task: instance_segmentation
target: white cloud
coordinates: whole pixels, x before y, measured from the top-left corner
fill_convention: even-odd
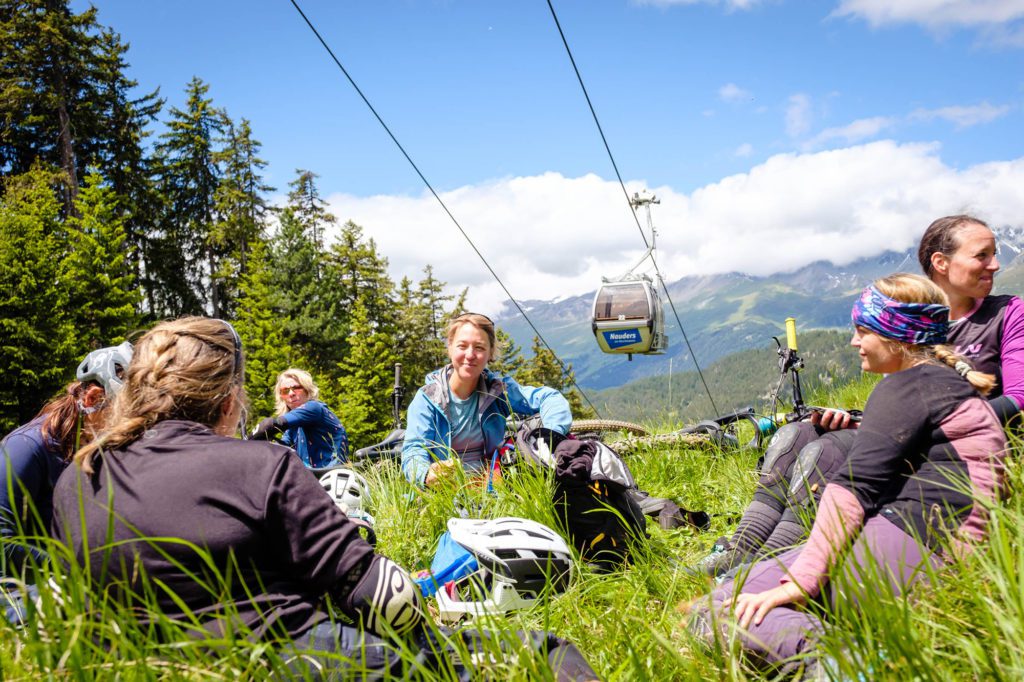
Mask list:
[[[752,93],[739,87],[733,83],[727,83],[719,88],[718,95],[721,100],[728,102],[733,102],[748,101],[753,99]]]
[[[689,275],[737,271],[760,275],[795,269],[815,260],[829,259],[842,264],[889,249],[906,249],[935,217],[969,210],[997,225],[1024,225],[1024,158],[986,163],[959,170],[942,163],[937,145],[882,142],[813,153],[777,155],[741,174],[725,178],[686,195],[667,187],[651,187],[663,202],[654,208],[661,269],[670,281]],[[550,173],[538,176],[501,179],[444,193],[443,199],[517,299],[551,299],[594,291],[603,275],[621,274],[638,259],[644,247],[618,184],[592,175],[576,178]],[[392,277],[420,279],[426,263],[455,291],[469,286],[469,306],[495,313],[504,301],[504,294],[433,198],[426,194],[415,197],[333,195],[328,199],[339,220],[354,219],[389,260]],[[626,183],[629,193],[645,187],[640,181]]]
[[[743,158],[751,156],[753,152],[753,146],[749,143],[744,143],[739,145],[734,152],[734,156]]]
[[[855,120],[846,126],[829,128],[823,130],[806,143],[805,147],[811,149],[820,147],[837,140],[849,144],[861,142],[876,136],[882,131],[891,127],[897,121],[893,118],[880,116]]]
[[[911,113],[909,118],[916,120],[931,120],[937,118],[954,123],[958,129],[990,122],[1007,114],[1011,110],[1008,105],[995,106],[986,102],[977,105],[969,106],[950,106],[931,110],[919,109]]]
[[[892,24],[917,23],[932,28],[952,26],[992,26],[1009,23],[1024,18],[1024,2],[1018,0],[843,0],[832,15],[838,16],[859,17],[875,27]]]
[[[785,116],[786,131],[789,136],[794,137],[798,137],[805,134],[810,130],[811,124],[810,97],[805,94],[800,93],[789,96]]]

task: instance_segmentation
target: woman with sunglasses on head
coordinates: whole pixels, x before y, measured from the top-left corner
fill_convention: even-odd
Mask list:
[[[64,472],[54,491],[53,531],[104,590],[134,602],[144,623],[156,618],[144,610],[151,606],[202,634],[218,637],[240,630],[255,639],[287,638],[296,649],[338,652],[362,662],[358,666],[400,674],[400,662],[391,645],[376,635],[410,633],[423,619],[417,589],[404,570],[372,549],[292,451],[277,443],[246,441],[235,438],[246,403],[242,346],[233,328],[222,320],[192,317],[158,324],[135,344],[135,355],[109,428],[74,456],[75,465]],[[356,625],[346,626],[331,619],[323,605],[327,596]],[[149,593],[151,601],[132,598]]]
[[[0,575],[18,575],[28,560],[41,560],[44,553],[29,542],[27,537],[48,535],[51,517],[53,487],[77,448],[88,443],[102,427],[109,412],[107,408],[123,384],[123,376],[132,358],[132,343],[124,342],[118,346],[99,349],[88,354],[77,368],[75,381],[68,385],[61,396],[47,403],[33,420],[17,428],[0,441],[0,535],[3,539],[3,551],[0,557]]]
[[[1006,439],[996,414],[982,395],[994,386],[994,376],[978,372],[946,345],[949,310],[943,290],[922,276],[899,273],[879,280],[864,290],[851,312],[855,330],[851,345],[858,349],[864,371],[887,375],[870,394],[857,435],[844,466],[828,481],[809,538],[804,545],[754,565],[747,574],[714,590],[709,603],[695,610],[690,629],[710,644],[718,640],[715,629],[730,627],[730,619],[718,611],[730,608],[741,630],[742,646],[776,666],[812,650],[823,625],[814,613],[797,607],[828,593],[832,578],[846,574],[839,588],[856,603],[859,589],[878,588],[877,581],[865,584],[865,576],[881,575],[895,594],[901,594],[926,574],[925,566],[941,566],[948,551],[964,551],[987,536],[986,504],[994,502],[1002,488]]]
[[[551,388],[522,386],[510,377],[498,375],[487,369],[487,363],[498,356],[498,351],[494,323],[484,315],[467,313],[451,319],[447,331],[447,348],[450,364],[427,375],[425,385],[418,390],[408,409],[406,434],[402,449],[402,468],[407,480],[420,487],[432,487],[458,461],[469,471],[485,473],[493,468],[496,451],[505,440],[506,420],[510,414],[527,415],[540,414],[545,427],[566,435],[571,425],[572,418],[568,402],[557,390]]]
[[[281,432],[281,442],[293,448],[307,467],[322,468],[347,461],[348,441],[347,433],[338,418],[325,403],[318,400],[319,391],[310,374],[304,370],[292,368],[279,373],[275,386],[276,416],[263,419],[250,436],[254,439],[268,439]]]

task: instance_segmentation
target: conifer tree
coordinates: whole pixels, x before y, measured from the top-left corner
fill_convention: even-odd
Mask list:
[[[100,175],[94,172],[87,176],[85,185],[78,194],[75,215],[67,221],[66,228],[68,253],[62,264],[60,276],[69,292],[69,310],[74,321],[79,343],[78,355],[96,348],[119,343],[138,325],[137,307],[140,300],[140,294],[125,256],[125,234],[117,197],[112,189],[104,183]]]
[[[278,230],[273,239],[270,262],[272,284],[280,297],[280,313],[284,322],[287,342],[309,365],[305,368],[315,374],[334,375],[339,357],[335,348],[343,341],[341,327],[331,304],[333,293],[329,287],[321,283],[315,274],[316,264],[323,256],[316,248],[303,224],[298,218],[292,206],[280,210]]]
[[[491,370],[499,374],[511,376],[518,380],[519,376],[526,364],[526,360],[522,355],[520,347],[516,344],[513,338],[502,329],[496,328],[497,344],[500,350],[500,355],[496,360],[492,360],[488,365]]]
[[[406,402],[410,400],[416,389],[420,387],[426,374],[443,364],[444,345],[434,334],[430,308],[421,299],[420,294],[408,277],[404,277],[398,287],[395,306],[397,313],[394,335],[394,343],[398,359],[402,364],[402,384]]]
[[[137,84],[125,76],[126,63],[123,57],[128,48],[115,32],[99,24],[95,7],[76,14],[70,8],[70,0],[0,0],[0,121],[0,175],[24,173],[37,161],[60,167],[65,172],[62,187],[62,215],[70,215],[77,190],[89,167],[98,167],[121,194],[123,190],[110,165],[142,153],[140,130],[159,107],[154,94],[129,101],[128,94]]]
[[[363,239],[363,228],[352,221],[347,221],[342,227],[338,238],[331,247],[324,273],[331,288],[336,291],[342,310],[351,310],[360,299],[366,307],[369,320],[380,321],[388,315],[391,308],[391,296],[394,286],[387,273],[387,260],[378,253],[374,239]]]
[[[60,204],[52,189],[59,181],[56,173],[37,166],[25,174],[8,177],[0,203],[0,338],[0,377],[0,430],[6,432],[29,419],[73,376],[78,340],[69,309],[67,289],[59,278],[61,261],[64,252],[59,218]]]
[[[250,410],[253,420],[272,415],[275,408],[274,383],[278,374],[293,364],[302,364],[299,358],[295,357],[286,339],[285,321],[280,312],[280,296],[273,286],[271,269],[267,262],[268,248],[264,242],[257,240],[252,244],[250,266],[241,281],[240,288],[241,292],[237,307],[237,316],[234,323],[245,349],[246,367],[246,391],[251,402]]]
[[[532,345],[533,357],[525,363],[523,368],[516,377],[520,383],[535,386],[547,386],[555,389],[563,393],[569,402],[574,418],[588,418],[593,416],[593,411],[585,404],[581,395],[575,388],[575,376],[571,364],[567,364],[564,372],[553,352],[546,348],[541,342],[539,337],[534,337]]]
[[[370,319],[364,302],[361,298],[352,309],[351,326],[352,331],[349,341],[349,352],[340,365],[340,378],[335,382],[336,394],[335,403],[338,407],[338,414],[349,435],[350,443],[367,445],[380,440],[391,426],[390,394],[393,384],[395,356],[392,337],[378,329]]]
[[[432,265],[427,265],[424,269],[425,276],[418,284],[418,297],[420,304],[427,310],[429,325],[429,338],[441,342],[430,345],[438,349],[438,360],[442,365],[445,361],[444,344],[445,324],[450,315],[445,310],[445,304],[453,300],[453,296],[444,294],[443,291],[445,284],[434,277]]]
[[[305,169],[296,169],[297,177],[288,185],[292,188],[288,196],[288,205],[293,208],[296,217],[300,222],[314,244],[318,252],[323,252],[325,248],[325,237],[327,230],[337,222],[337,218],[326,209],[327,204],[320,196],[316,182],[317,174]],[[316,277],[320,277],[322,273],[319,261],[316,265]]]
[[[267,163],[258,157],[260,143],[253,139],[249,122],[244,118],[237,127],[225,116],[223,124],[226,130],[223,149],[213,155],[223,170],[214,198],[216,218],[209,237],[213,249],[220,257],[215,270],[211,272],[211,281],[214,288],[221,293],[222,311],[226,316],[231,316],[239,292],[237,288],[238,278],[245,275],[248,267],[249,252],[253,243],[263,236],[266,216],[268,209],[264,195],[274,189],[263,182],[260,172]]]
[[[105,120],[103,132],[97,140],[97,159],[91,161],[120,199],[119,204],[126,236],[125,256],[130,270],[145,292],[146,309],[152,312],[154,297],[147,264],[149,240],[160,213],[161,202],[156,193],[154,161],[143,147],[151,133],[147,127],[157,118],[165,102],[159,96],[159,88],[150,93],[139,96],[132,95],[138,83],[125,75],[128,67],[125,57],[128,48],[114,32],[105,29],[100,36],[101,55],[105,77],[99,85],[99,95]]]
[[[157,148],[160,171],[158,187],[166,202],[166,210],[161,220],[160,241],[156,249],[159,258],[150,263],[165,295],[165,312],[175,315],[211,313],[221,317],[224,308],[223,293],[218,286],[210,286],[210,274],[217,271],[221,254],[211,238],[215,214],[215,194],[219,185],[220,173],[215,157],[214,140],[222,131],[223,116],[207,95],[210,87],[198,78],[194,78],[186,88],[187,102],[184,109],[171,108],[171,118]]]

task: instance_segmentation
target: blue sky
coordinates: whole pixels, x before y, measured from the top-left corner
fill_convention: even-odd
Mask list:
[[[1024,0],[666,1],[552,0],[618,165],[631,191],[647,186],[658,193],[659,260],[667,277],[735,270],[767,275],[825,257],[841,261],[910,245],[933,217],[967,209],[1000,224],[1021,224],[1024,214]],[[302,0],[302,8],[517,298],[553,298],[592,290],[601,274],[617,274],[643,247],[545,1],[355,1]],[[289,2],[101,0],[98,18],[129,42],[130,73],[145,91],[159,86],[169,105],[182,106],[184,85],[195,75],[210,84],[210,96],[234,118],[248,118],[263,147],[268,182],[283,192],[297,167],[314,170],[339,219],[360,222],[389,259],[394,274],[416,276],[428,262],[454,287],[471,286],[470,304],[492,312],[501,302],[497,287]]]

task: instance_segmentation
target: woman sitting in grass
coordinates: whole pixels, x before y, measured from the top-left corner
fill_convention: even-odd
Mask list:
[[[222,320],[193,317],[160,323],[140,339],[109,429],[75,455],[76,466],[66,469],[54,491],[53,530],[102,589],[143,606],[142,621],[159,621],[159,613],[217,637],[234,631],[260,638],[285,638],[302,650],[321,650],[354,658],[361,669],[400,671],[401,662],[393,648],[376,635],[408,633],[422,621],[418,589],[403,569],[375,552],[288,447],[234,438],[246,404],[242,347],[234,328]],[[330,620],[323,604],[327,596],[355,626]]]
[[[724,611],[731,609],[740,629],[743,646],[775,665],[813,649],[823,626],[816,615],[800,606],[819,598],[841,569],[855,577],[847,586],[859,583],[876,571],[898,595],[923,576],[925,565],[940,566],[950,550],[959,550],[986,538],[986,503],[994,501],[1002,485],[1006,438],[995,412],[981,395],[993,387],[993,376],[976,372],[946,346],[949,311],[943,291],[930,281],[917,275],[897,274],[882,279],[865,289],[851,312],[855,329],[851,344],[858,349],[863,370],[888,375],[876,386],[866,405],[861,425],[845,466],[828,482],[808,541],[804,545],[754,565],[748,573],[715,589],[709,602],[694,612],[690,628],[710,644],[715,641],[715,626],[729,625]]]
[[[44,554],[30,538],[48,536],[51,518],[53,487],[77,448],[90,442],[103,425],[110,411],[106,409],[122,386],[124,373],[132,357],[132,343],[125,342],[118,346],[98,349],[88,354],[78,366],[75,381],[66,386],[63,394],[47,403],[33,420],[15,429],[0,441],[0,541],[3,545],[0,557],[0,576],[19,576],[26,565],[42,561]]]
[[[996,253],[996,237],[986,223],[968,214],[938,218],[927,227],[918,247],[918,259],[924,273],[946,294],[951,311],[947,342],[977,370],[992,374],[997,380],[985,396],[1004,425],[1020,421],[1020,411],[1024,404],[1024,302],[1014,295],[992,295],[995,275],[1000,268]],[[854,439],[854,432],[838,430],[855,427],[847,412],[838,410],[812,415],[812,420],[783,426],[767,447],[757,490],[731,538],[719,538],[710,553],[694,569],[716,577],[728,573],[742,564],[795,545],[806,535],[805,519],[814,513],[811,490],[820,490],[829,474],[843,465]]]
[[[545,427],[564,434],[570,429],[572,418],[568,401],[553,388],[521,386],[511,378],[499,376],[486,369],[486,364],[498,354],[494,323],[484,315],[466,313],[456,317],[449,323],[447,333],[447,352],[452,363],[427,375],[425,385],[418,390],[408,409],[406,434],[402,449],[402,468],[407,480],[419,486],[432,487],[459,460],[467,470],[485,472],[492,463],[494,451],[505,441],[506,419],[510,414],[529,415],[540,414]]]
[[[268,439],[282,432],[281,442],[293,448],[306,466],[312,468],[324,468],[347,461],[349,444],[347,433],[337,416],[325,403],[319,400],[319,389],[308,372],[300,369],[290,368],[278,374],[275,386],[276,416],[263,419],[250,436],[254,439]]]
[[[415,665],[461,671],[462,665],[446,661],[447,648],[430,639],[418,590],[406,571],[374,550],[289,448],[273,443],[235,439],[246,401],[242,347],[234,328],[222,320],[193,317],[159,324],[140,339],[109,429],[75,456],[76,465],[63,473],[54,492],[53,531],[89,572],[97,588],[136,607],[143,624],[170,617],[201,636],[228,637],[234,634],[284,642],[286,654],[303,654],[292,665],[313,664],[314,669],[292,671],[330,679],[361,679],[376,675],[406,679]],[[596,679],[596,675],[572,644],[544,632],[520,633],[523,645],[547,656],[557,680]],[[331,599],[338,619],[329,617],[325,601]],[[403,654],[394,637],[408,639]]]

